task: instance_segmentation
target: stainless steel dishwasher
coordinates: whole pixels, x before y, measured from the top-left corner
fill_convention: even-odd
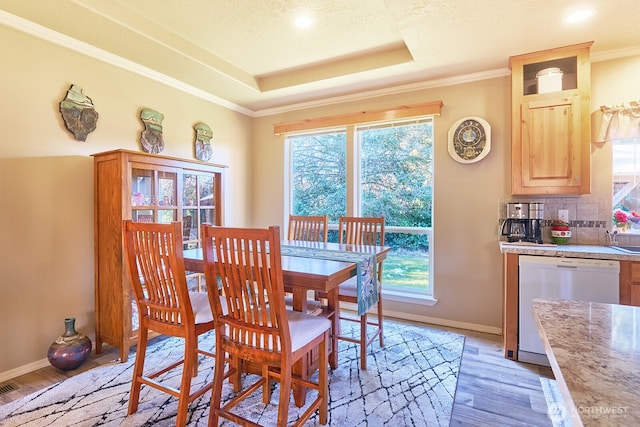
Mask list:
[[[556,298],[619,304],[619,261],[588,259],[519,255],[519,311],[518,360],[521,361],[549,366],[543,343],[540,337],[532,311],[531,301],[535,298]]]

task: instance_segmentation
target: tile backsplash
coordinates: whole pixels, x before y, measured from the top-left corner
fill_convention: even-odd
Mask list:
[[[581,245],[607,245],[609,241],[606,231],[612,229],[612,207],[611,200],[598,199],[590,196],[568,197],[536,197],[514,196],[499,201],[499,232],[506,216],[506,203],[544,203],[543,239],[545,243],[551,243],[550,228],[552,223],[558,219],[558,210],[568,210],[569,223],[572,236],[568,244]],[[618,234],[615,239],[622,245],[640,245],[640,227],[627,233]],[[501,240],[506,238],[502,235]]]

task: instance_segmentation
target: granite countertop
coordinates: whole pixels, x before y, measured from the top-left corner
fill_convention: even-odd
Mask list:
[[[553,371],[575,426],[640,426],[640,307],[556,299],[533,299],[534,316]]]
[[[608,246],[590,245],[564,245],[544,244],[510,243],[502,241],[500,244],[500,249],[501,253],[513,253],[525,255],[533,255],[559,257],[584,258],[596,259],[615,260],[640,261],[640,254],[626,253]]]

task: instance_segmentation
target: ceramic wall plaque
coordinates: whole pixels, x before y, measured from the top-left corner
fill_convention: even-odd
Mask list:
[[[162,123],[164,115],[154,110],[147,108],[141,109],[140,117],[145,127],[145,128],[141,133],[140,142],[144,151],[148,153],[157,154],[163,151],[164,147]]]
[[[66,127],[74,136],[75,140],[85,141],[89,133],[96,129],[97,122],[99,115],[95,110],[91,99],[83,94],[83,89],[77,85],[72,85],[68,91],[64,100],[60,102],[59,108]]]
[[[199,123],[194,126],[194,130],[196,131],[195,147],[196,159],[203,161],[209,161],[212,155],[211,139],[213,135],[211,128],[207,124],[203,123]]]

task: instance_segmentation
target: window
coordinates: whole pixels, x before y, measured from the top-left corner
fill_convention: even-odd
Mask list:
[[[612,221],[614,226],[621,232],[632,233],[640,233],[640,138],[630,138],[628,139],[620,139],[612,141],[613,163],[612,167],[613,175],[613,199],[612,203],[613,209]]]
[[[291,202],[291,213],[295,215],[319,215],[328,214],[330,222],[337,223],[340,216],[346,215],[347,180],[346,169],[346,129],[339,129],[321,133],[313,133],[292,135],[286,140],[290,144],[291,160],[290,186]]]
[[[337,223],[340,215],[369,216],[384,216],[386,232],[385,245],[393,247],[385,262],[383,291],[405,296],[432,296],[433,287],[429,280],[431,264],[430,254],[433,170],[432,164],[433,122],[431,117],[365,126],[349,126],[322,132],[290,133],[286,139],[289,149],[289,212],[298,215],[311,215],[328,214],[332,229],[329,234],[329,241],[337,241]]]

